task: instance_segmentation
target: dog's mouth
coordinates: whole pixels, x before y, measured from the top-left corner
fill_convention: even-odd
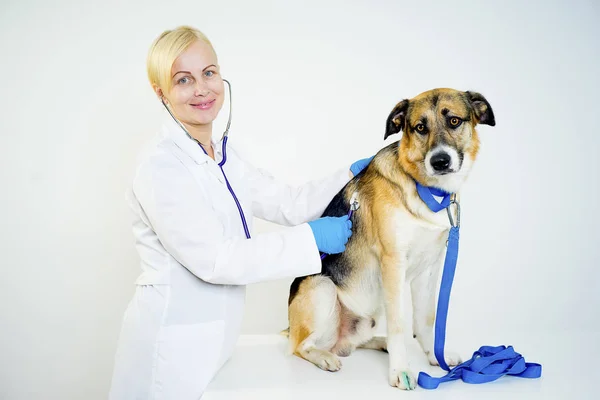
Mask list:
[[[458,172],[454,170],[447,170],[445,171],[436,171],[434,174],[434,176],[443,176]]]
[[[425,166],[425,161],[422,162],[422,167],[425,174],[427,176],[430,178],[436,178],[447,177],[451,176],[460,172],[460,169],[448,169],[441,171],[431,171],[431,168],[427,168],[426,164]]]

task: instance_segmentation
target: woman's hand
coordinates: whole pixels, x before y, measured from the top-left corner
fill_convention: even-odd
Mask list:
[[[351,177],[353,177],[359,174],[370,162],[373,158],[375,156],[370,156],[372,157],[362,159],[355,162],[350,166]]]
[[[347,215],[340,217],[323,217],[308,223],[312,230],[319,251],[329,254],[335,254],[343,252],[348,241],[352,234],[352,222]]]

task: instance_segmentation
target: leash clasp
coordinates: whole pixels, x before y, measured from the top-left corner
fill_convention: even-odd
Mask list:
[[[454,193],[450,201],[450,205],[446,208],[449,220],[452,227],[460,228],[460,204],[456,200],[456,196]],[[450,209],[451,209],[452,204],[456,204],[456,224],[455,222]]]

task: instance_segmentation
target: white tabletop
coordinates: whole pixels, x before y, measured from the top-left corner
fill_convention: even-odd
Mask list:
[[[379,351],[359,349],[349,357],[341,358],[343,368],[336,372],[326,372],[299,357],[286,355],[286,338],[278,335],[241,336],[234,355],[213,381],[202,400],[265,399],[333,399],[338,396],[342,399],[380,400],[405,398],[418,399],[529,399],[564,399],[575,400],[600,398],[600,387],[593,396],[592,386],[600,379],[599,368],[593,366],[594,360],[598,361],[600,356],[597,334],[576,335],[565,333],[530,337],[521,344],[523,348],[514,345],[516,351],[522,354],[527,362],[542,363],[542,378],[530,379],[505,376],[496,381],[478,385],[473,385],[458,381],[444,383],[436,390],[427,390],[419,387],[414,391],[408,393],[392,387],[387,382],[388,354]],[[411,341],[408,348],[415,379],[421,370],[437,377],[446,375],[440,367],[431,367],[415,341]],[[511,345],[511,343],[483,343],[476,346],[462,346],[456,349],[465,358],[471,358],[473,352],[483,345]]]

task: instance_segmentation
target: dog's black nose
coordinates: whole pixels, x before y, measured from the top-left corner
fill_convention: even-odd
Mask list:
[[[450,165],[451,161],[451,159],[450,155],[444,152],[443,152],[435,154],[436,155],[432,156],[430,162],[433,168],[437,171],[443,171],[447,170]]]

